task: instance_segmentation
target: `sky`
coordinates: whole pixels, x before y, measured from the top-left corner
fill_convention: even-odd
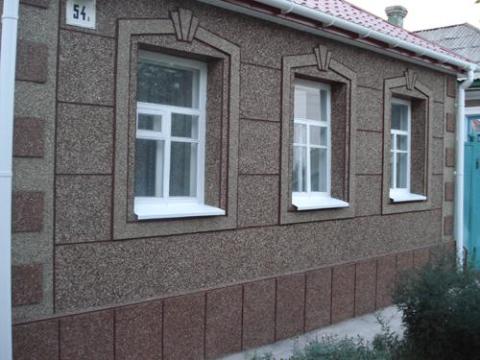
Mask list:
[[[349,0],[349,2],[372,13],[385,19],[385,7],[393,5],[401,5],[407,8],[408,14],[405,20],[404,27],[411,31],[421,30],[431,28],[440,27],[467,22],[480,28],[480,4],[475,4],[475,0]]]

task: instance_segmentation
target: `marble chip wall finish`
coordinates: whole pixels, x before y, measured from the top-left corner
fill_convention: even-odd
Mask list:
[[[18,38],[15,103],[13,181],[13,212],[14,216],[12,245],[14,318],[14,322],[50,316],[54,314],[54,286],[53,282],[54,252],[53,242],[54,214],[53,206],[54,198],[54,168],[55,160],[54,151],[55,141],[57,45],[59,2],[54,0],[22,0],[20,4],[20,13]]]
[[[395,59],[190,0],[97,1],[97,28],[92,30],[65,25],[65,0],[22,0],[21,4],[15,121],[13,254],[15,359],[32,359],[32,351],[38,359],[210,359],[292,336],[391,304],[390,289],[401,270],[418,267],[430,260],[433,249],[452,242],[454,125],[454,96],[452,76]],[[235,215],[224,227],[218,219],[209,219],[214,226],[181,225],[173,233],[163,232],[169,221],[136,223],[139,232],[119,233],[115,226],[115,206],[119,196],[115,192],[117,119],[116,84],[129,76],[115,71],[127,44],[119,44],[119,20],[138,29],[151,27],[153,18],[162,34],[132,35],[132,44],[143,43],[180,52],[191,51],[222,60],[227,68],[215,73],[224,93],[232,94],[238,105],[224,101],[213,108],[219,114],[239,117],[233,123],[219,121],[222,153],[218,160],[223,207],[232,197],[224,190],[235,191]],[[320,45],[327,48],[336,64],[355,77],[354,99],[346,101],[356,109],[353,150],[344,143],[345,157],[354,152],[352,191],[355,195],[354,212],[339,221],[328,218],[282,225],[280,217],[282,163],[282,59],[312,57]],[[382,215],[383,147],[383,92],[385,79],[402,78],[407,68],[416,73],[420,81],[432,90],[433,118],[431,205],[427,209]],[[191,44],[170,20],[179,7],[193,11],[180,13],[199,24]],[[230,160],[237,162],[235,179],[228,178],[226,167]],[[322,72],[312,65],[303,70],[303,76],[316,76]],[[230,126],[238,126],[236,139],[225,138]],[[233,142],[234,153],[223,152]],[[125,223],[136,222],[127,216]],[[123,81],[133,88],[135,82]]]

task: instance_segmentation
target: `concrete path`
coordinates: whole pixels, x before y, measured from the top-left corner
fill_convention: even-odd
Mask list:
[[[340,338],[361,336],[366,341],[371,342],[377,334],[381,333],[381,327],[377,320],[377,314],[379,314],[389,326],[392,331],[398,334],[402,334],[403,330],[401,320],[401,314],[396,307],[390,307],[373,314],[369,314],[332,325],[328,327],[313,331],[297,337],[280,341],[276,343],[259,348],[240,353],[235,354],[224,357],[222,360],[251,360],[255,354],[261,355],[267,353],[272,353],[275,360],[288,359],[293,353],[293,348],[301,349],[312,340],[319,339],[324,336],[335,335]]]

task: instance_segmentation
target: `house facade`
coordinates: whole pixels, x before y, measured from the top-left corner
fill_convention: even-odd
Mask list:
[[[14,358],[20,359],[211,359],[286,338],[391,305],[390,289],[401,271],[425,264],[437,252],[453,246],[454,117],[457,67],[341,31],[333,26],[321,27],[294,14],[284,14],[256,1],[224,1],[255,15],[280,16],[278,21],[298,25],[299,29],[196,0],[96,1],[94,30],[67,24],[70,1],[21,0],[15,105],[13,221],[13,256]],[[449,53],[375,17],[377,23],[434,52]],[[345,3],[336,1],[360,18],[370,15]]]

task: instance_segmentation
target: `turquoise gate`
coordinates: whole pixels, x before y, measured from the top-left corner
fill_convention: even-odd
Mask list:
[[[465,226],[464,233],[466,242],[465,242],[470,262],[475,268],[480,269],[480,115],[473,117],[467,117],[468,125],[468,141],[465,145],[465,200],[464,204]]]

